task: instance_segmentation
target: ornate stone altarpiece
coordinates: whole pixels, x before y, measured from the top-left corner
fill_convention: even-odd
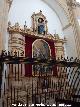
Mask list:
[[[41,10],[40,11],[39,13],[35,13],[35,11],[31,17],[32,19],[32,24],[31,28],[28,28],[26,24],[26,20],[25,23],[24,28],[21,28],[18,22],[14,24],[16,25],[12,26],[10,21],[8,24],[9,39],[9,46],[11,50],[11,47],[14,51],[15,49],[19,51],[19,50],[24,51],[25,47],[25,40],[24,38],[27,34],[34,37],[34,38],[37,37],[39,39],[43,39],[43,41],[45,37],[46,38],[50,40],[53,40],[55,45],[55,49],[56,57],[59,57],[64,56],[64,46],[65,40],[60,38],[58,34],[55,34],[53,35],[48,32],[48,27],[47,25],[48,21],[47,21],[45,16],[43,14]],[[15,39],[15,40],[13,39],[14,37]],[[21,36],[18,36],[19,35]],[[13,44],[15,45],[12,45]]]

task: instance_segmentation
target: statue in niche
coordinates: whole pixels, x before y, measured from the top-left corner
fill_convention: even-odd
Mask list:
[[[37,34],[44,35],[46,35],[48,31],[47,22],[46,17],[43,15],[41,9],[39,13],[35,13],[35,11],[31,17],[32,17],[32,24],[33,32]]]
[[[38,21],[38,34],[45,34],[45,30],[44,21],[42,18],[39,18]]]

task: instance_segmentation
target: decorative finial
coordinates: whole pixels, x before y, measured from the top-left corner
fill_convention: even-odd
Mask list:
[[[26,20],[25,22],[25,27],[26,25]]]
[[[24,30],[26,30],[27,29],[26,22],[25,20]]]
[[[41,13],[42,13],[41,9],[40,12]]]
[[[9,28],[11,26],[11,22],[9,20],[8,25]]]
[[[19,27],[19,23],[17,21],[15,24],[16,27]]]

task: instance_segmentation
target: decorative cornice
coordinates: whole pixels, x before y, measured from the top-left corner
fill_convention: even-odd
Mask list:
[[[28,28],[25,29],[23,28],[24,29],[20,28],[19,23],[15,23],[14,27],[13,25],[12,27],[10,21],[8,24],[8,29],[7,29],[10,35],[11,32],[12,34],[17,33],[22,34],[22,36],[27,35],[27,34],[31,36],[31,35],[35,37],[40,37],[44,39],[44,38],[52,40],[56,42],[64,42],[64,39],[61,39],[58,34],[50,35],[52,34],[46,34],[46,36],[35,34],[37,33],[34,33],[32,29]]]

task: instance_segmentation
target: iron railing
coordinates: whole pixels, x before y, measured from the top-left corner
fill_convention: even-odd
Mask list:
[[[43,103],[46,105],[51,105],[54,103],[55,103],[57,107],[59,106],[59,103],[71,104],[72,106],[80,103],[80,95],[79,97],[80,89],[80,81],[79,83],[80,77],[80,60],[77,58],[73,59],[73,57],[69,59],[68,57],[66,58],[61,57],[60,59],[51,58],[47,59],[35,58],[23,57],[23,53],[21,53],[22,55],[21,57],[17,56],[16,51],[13,57],[8,51],[8,54],[4,52],[3,51],[0,57],[0,67],[2,72],[0,72],[1,78],[3,78],[5,79],[4,83],[3,80],[0,85],[3,84],[1,91],[2,107],[11,107],[12,104],[16,104],[17,107],[19,104],[20,103],[28,107],[30,105],[33,103],[34,105]],[[37,72],[34,70],[31,77],[25,77],[25,75],[23,73],[23,69],[25,65],[26,64],[39,65],[43,65],[48,67],[55,66],[56,66],[58,74],[59,75],[54,76],[54,71],[51,69],[48,69],[48,72],[44,72],[40,71],[38,73],[34,73]],[[3,68],[4,63],[7,67],[8,68],[4,70],[4,66]],[[49,75],[49,70],[50,70],[50,74]],[[24,70],[25,72],[25,69]]]

